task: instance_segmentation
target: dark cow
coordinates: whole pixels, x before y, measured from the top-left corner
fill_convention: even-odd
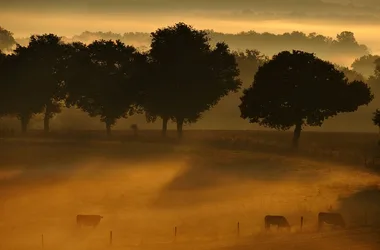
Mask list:
[[[265,223],[265,229],[268,230],[269,230],[271,225],[277,226],[277,229],[284,228],[290,230],[290,225],[287,220],[284,216],[274,215],[268,215],[264,217]]]
[[[318,215],[318,228],[321,229],[323,225],[323,224],[327,224],[340,227],[343,228],[347,227],[346,226],[345,222],[341,214],[340,213],[324,212],[320,212]]]
[[[100,222],[100,221],[103,217],[104,216],[96,215],[77,215],[76,217],[76,221],[78,226],[91,226],[95,228]]]

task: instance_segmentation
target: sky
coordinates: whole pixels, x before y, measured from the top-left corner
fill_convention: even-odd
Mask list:
[[[220,0],[98,0],[0,0],[0,26],[12,31],[16,37],[24,37],[39,33],[55,33],[59,35],[71,37],[85,31],[110,31],[119,33],[140,31],[147,32],[181,21],[188,23],[199,29],[211,29],[221,32],[236,33],[242,31],[254,30],[260,32],[282,33],[296,30],[308,33],[315,32],[334,37],[340,32],[346,30],[353,31],[359,42],[368,45],[374,53],[380,53],[380,21],[380,7],[379,0],[275,0],[236,0],[232,1]]]

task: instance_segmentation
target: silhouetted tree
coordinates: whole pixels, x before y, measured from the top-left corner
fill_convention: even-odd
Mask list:
[[[150,63],[152,79],[149,85],[146,89],[146,100],[144,107],[150,115],[160,116],[163,121],[163,134],[165,135],[167,121],[172,118],[177,124],[178,137],[182,137],[182,132],[183,124],[196,122],[204,111],[208,110],[216,104],[223,97],[229,93],[237,91],[241,85],[241,81],[237,78],[239,74],[235,57],[229,50],[228,46],[224,43],[217,43],[215,48],[211,48],[206,31],[197,30],[183,23],[178,23],[163,29],[159,29],[151,34],[152,40],[150,54]]]
[[[13,49],[11,48],[16,45],[16,42],[14,38],[12,33],[9,31],[1,27],[0,28],[0,50],[1,50],[5,51]]]
[[[352,69],[360,73],[367,78],[373,75],[375,70],[375,60],[380,58],[378,55],[374,55],[368,54],[370,55],[365,55],[359,58],[355,59],[355,60],[351,65]]]
[[[45,104],[40,91],[43,85],[38,79],[35,79],[36,73],[39,69],[36,63],[34,55],[31,50],[18,44],[14,52],[14,53],[6,57],[3,63],[4,83],[2,90],[4,94],[3,104],[6,108],[7,112],[6,113],[10,115],[15,115],[20,120],[22,133],[26,133],[29,122],[34,115],[43,111]]]
[[[62,88],[66,96],[65,101],[66,107],[71,107],[76,106],[79,101],[85,96],[87,83],[89,80],[88,75],[92,74],[91,73],[91,63],[89,54],[87,46],[83,43],[79,42],[73,42],[75,43],[66,44],[67,55],[63,59],[59,61],[57,68],[57,77],[63,84]]]
[[[31,59],[33,62],[35,70],[33,80],[34,81],[38,82],[39,89],[36,89],[35,93],[45,103],[44,110],[44,131],[47,132],[50,130],[49,121],[56,114],[61,112],[62,101],[65,99],[65,93],[63,89],[62,81],[57,73],[61,61],[63,61],[67,53],[66,45],[62,42],[61,38],[53,34],[46,34],[42,35],[32,35],[27,49],[32,57]]]
[[[339,34],[337,34],[337,42],[339,43],[343,43],[351,45],[352,44],[357,44],[357,42],[353,32],[349,31],[344,31]]]
[[[255,76],[252,86],[244,90],[244,94],[241,98],[241,104],[239,107],[241,111],[241,117],[255,123],[272,128],[286,130],[294,126],[293,146],[297,148],[301,132],[303,126],[321,126],[325,119],[336,115],[342,112],[352,112],[357,110],[359,106],[368,104],[373,98],[370,88],[363,82],[359,81],[349,82],[343,73],[335,68],[333,64],[322,60],[318,58],[313,54],[300,51],[283,51],[276,55],[268,62],[261,67]]]
[[[134,47],[126,45],[118,40],[117,41],[107,40],[97,40],[87,46],[80,43],[75,43],[71,45],[71,49],[72,56],[67,60],[68,64],[65,70],[65,87],[67,91],[67,104],[77,106],[86,112],[92,117],[99,116],[101,121],[105,123],[106,127],[107,135],[111,135],[111,127],[122,117],[126,117],[133,114],[138,111],[136,104],[138,92],[138,85],[137,72],[140,70],[136,62],[140,61],[142,56]]]

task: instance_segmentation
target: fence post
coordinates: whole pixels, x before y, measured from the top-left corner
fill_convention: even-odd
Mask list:
[[[237,237],[240,237],[240,222],[237,222]]]
[[[109,236],[109,245],[112,246],[113,240],[113,234],[111,229]]]
[[[303,226],[304,219],[303,221],[303,216],[301,216],[300,225],[300,229],[302,232]]]

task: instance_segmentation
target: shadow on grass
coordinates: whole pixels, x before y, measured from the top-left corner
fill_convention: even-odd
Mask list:
[[[314,182],[323,177],[324,172],[320,171],[313,171],[311,175],[308,168],[302,169],[303,166],[298,165],[294,166],[294,161],[289,161],[286,157],[272,156],[269,154],[250,154],[246,152],[238,152],[225,150],[205,149],[199,148],[197,152],[193,152],[187,164],[187,168],[181,172],[162,188],[157,198],[151,205],[156,208],[197,206],[205,202],[214,199],[208,192],[214,189],[231,187],[241,184],[258,181],[269,186],[273,183],[286,180],[306,182],[309,181]]]
[[[132,142],[126,143],[102,141],[95,142],[61,141],[37,140],[11,140],[0,143],[0,171],[18,171],[18,173],[8,177],[0,179],[0,192],[6,192],[8,187],[12,187],[12,192],[18,193],[18,187],[23,188],[28,187],[29,189],[55,185],[72,177],[81,166],[82,163],[100,160],[107,162],[120,161],[133,164],[143,162],[147,160],[152,160],[171,157],[175,156],[174,144],[163,144]],[[104,169],[110,168],[107,164],[104,164]]]

